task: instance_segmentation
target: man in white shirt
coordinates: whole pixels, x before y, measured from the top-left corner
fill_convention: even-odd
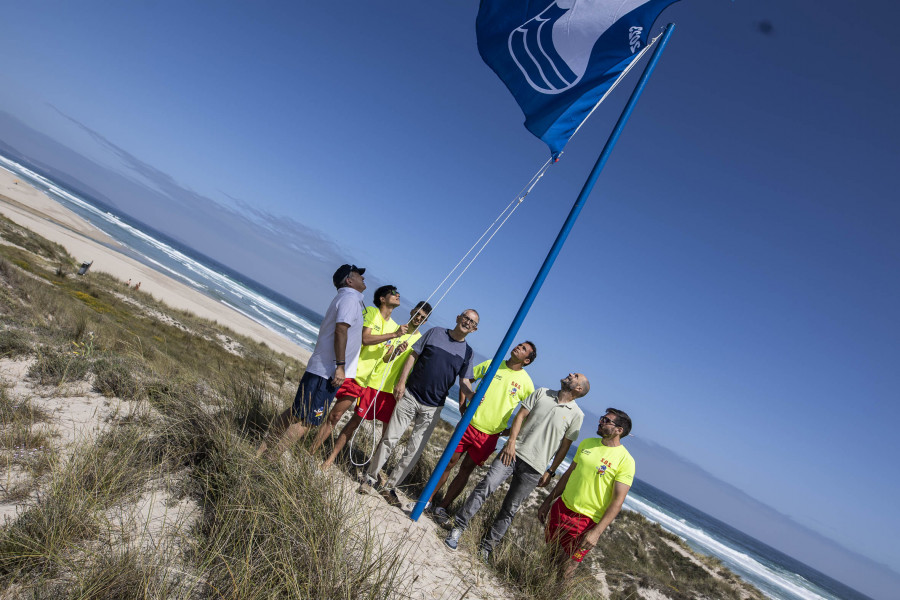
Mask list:
[[[363,312],[365,308],[362,292],[366,289],[363,275],[366,269],[345,263],[335,271],[332,279],[338,293],[328,307],[320,329],[316,345],[299,385],[293,404],[278,417],[272,425],[257,452],[257,457],[267,453],[269,441],[277,441],[270,452],[275,457],[279,456],[304,436],[311,427],[319,425],[323,420],[327,407],[346,378],[355,377],[362,340]]]

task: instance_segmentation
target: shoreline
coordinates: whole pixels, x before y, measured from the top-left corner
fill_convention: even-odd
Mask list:
[[[0,214],[46,238],[61,245],[78,261],[94,261],[91,270],[105,272],[124,282],[128,280],[141,283],[141,289],[174,308],[188,311],[200,317],[214,321],[240,334],[267,345],[277,351],[297,359],[305,365],[310,357],[310,352],[237,311],[209,297],[185,284],[134,259],[115,249],[124,248],[121,244],[61,204],[20,179],[13,173],[0,166]]]

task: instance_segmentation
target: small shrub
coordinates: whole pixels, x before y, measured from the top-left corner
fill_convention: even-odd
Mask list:
[[[398,568],[404,557],[399,548],[379,545],[375,538],[363,533],[369,526],[364,516],[356,513],[339,490],[323,479],[315,476],[312,465],[305,465],[296,473],[259,462],[237,449],[216,448],[225,454],[214,461],[218,468],[206,472],[207,517],[200,527],[200,543],[193,561],[198,565],[209,596],[260,600],[278,597],[316,598],[322,600],[373,600],[393,596],[406,597],[398,580]]]
[[[18,274],[8,261],[4,258],[0,258],[0,275],[4,280],[9,281],[13,280],[18,278]]]
[[[80,354],[68,352],[51,351],[39,354],[37,361],[28,368],[27,376],[36,380],[43,385],[59,385],[65,382],[83,380],[87,375],[90,369],[90,359]]]
[[[118,549],[105,547],[86,571],[78,574],[74,584],[61,582],[47,590],[57,592],[56,598],[62,598],[102,600],[122,600],[152,598],[171,598],[166,581],[166,570],[155,557],[142,554],[139,550],[132,548]]]
[[[112,357],[99,358],[93,365],[92,369],[95,375],[93,383],[93,390],[106,396],[114,396],[124,399],[136,399],[139,394],[139,385],[133,373],[134,368],[124,360]]]
[[[260,439],[275,416],[275,412],[271,404],[268,400],[269,394],[265,377],[257,376],[247,373],[241,373],[229,378],[226,385],[224,395],[231,400],[228,411],[232,416],[233,421],[242,435],[247,436],[254,440]]]
[[[0,582],[10,582],[28,573],[50,575],[57,573],[60,567],[59,560],[64,549],[73,541],[94,537],[99,529],[93,512],[91,498],[70,485],[72,480],[62,477],[51,483],[51,489],[42,497],[41,501],[18,516],[15,520],[0,530]]]
[[[87,329],[88,323],[87,317],[83,311],[79,311],[75,319],[73,330],[73,338],[76,343],[81,341]]]
[[[32,351],[31,343],[28,335],[17,329],[6,329],[0,332],[0,356],[11,358],[27,355]]]

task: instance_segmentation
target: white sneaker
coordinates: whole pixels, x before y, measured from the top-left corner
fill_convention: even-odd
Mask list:
[[[447,547],[453,551],[457,550],[458,546],[459,540],[463,532],[463,530],[459,528],[453,528],[445,539],[444,542]]]
[[[362,494],[366,494],[374,496],[379,496],[378,491],[374,488],[373,483],[370,479],[366,478],[363,482],[358,488],[357,493]]]

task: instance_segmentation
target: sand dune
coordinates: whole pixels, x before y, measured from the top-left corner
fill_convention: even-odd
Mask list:
[[[93,261],[91,271],[103,271],[124,281],[141,282],[141,289],[173,307],[192,312],[198,316],[218,322],[238,333],[264,343],[278,351],[307,362],[310,353],[291,341],[257,323],[251,319],[190,287],[121,253],[122,246],[87,221],[38,190],[17,178],[13,173],[0,168],[0,211],[4,216],[44,237],[65,247],[69,253],[79,261]]]

